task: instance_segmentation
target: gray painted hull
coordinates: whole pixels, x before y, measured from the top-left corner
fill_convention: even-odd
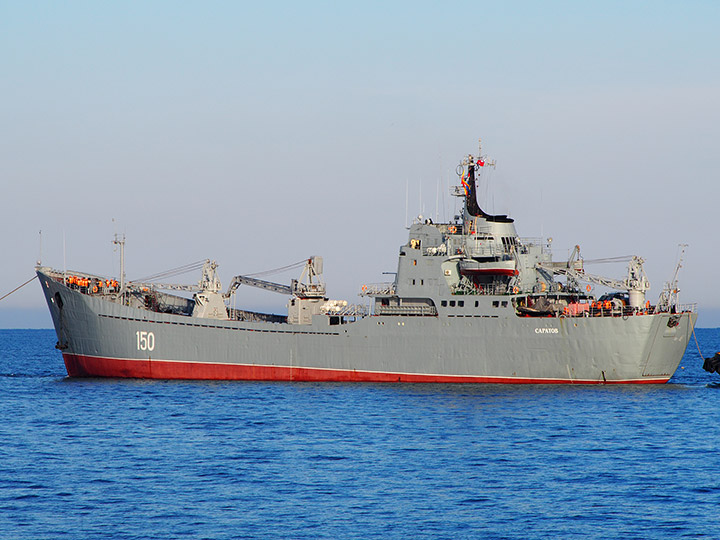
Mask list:
[[[436,316],[370,316],[344,324],[331,325],[328,316],[314,316],[311,325],[262,322],[224,321],[153,312],[125,306],[71,289],[40,271],[38,275],[49,306],[61,350],[70,376],[95,376],[151,378],[411,382],[586,383],[665,383],[677,368],[687,346],[697,317],[695,313],[637,315],[622,317],[572,317],[530,318],[518,317],[512,307],[492,308],[494,296],[480,297],[480,306],[460,312],[440,309]]]

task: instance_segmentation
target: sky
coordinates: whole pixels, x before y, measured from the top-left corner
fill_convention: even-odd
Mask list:
[[[552,237],[554,258],[564,260],[577,243],[586,260],[640,254],[652,286],[648,294],[653,303],[675,270],[680,244],[688,244],[680,275],[680,302],[698,304],[700,327],[720,327],[720,294],[716,207],[720,201],[718,146],[720,138],[720,3],[711,1],[375,2],[25,2],[0,0],[0,255],[0,297],[32,277],[37,259],[47,265],[117,277],[120,258],[112,243],[114,234],[124,234],[127,278],[137,278],[207,258],[216,260],[225,286],[233,275],[255,273],[322,254],[329,297],[357,302],[361,284],[390,280],[411,219],[419,214],[445,221],[457,212],[456,200],[448,196],[459,160],[479,147],[498,164],[482,180],[480,205],[490,212],[512,215],[520,237]],[[36,281],[0,301],[0,328],[52,327],[41,291]],[[287,298],[267,292],[240,288],[236,306],[284,313]],[[587,265],[587,272],[623,278],[624,266]],[[285,284],[298,275],[272,276]],[[191,284],[199,275],[178,279]]]

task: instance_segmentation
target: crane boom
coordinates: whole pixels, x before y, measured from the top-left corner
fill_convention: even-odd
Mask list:
[[[611,278],[590,274],[570,268],[560,268],[556,267],[551,269],[554,274],[568,276],[578,281],[582,281],[592,283],[614,289],[621,290],[627,290],[627,287],[624,281],[618,280]]]
[[[232,278],[231,284],[228,288],[227,292],[223,294],[224,298],[229,298],[241,284],[247,285],[283,294],[292,295],[294,290],[289,286],[270,282],[246,276],[239,275]]]
[[[564,275],[576,282],[582,281],[593,283],[613,289],[628,291],[630,304],[631,307],[642,307],[645,301],[645,293],[651,287],[643,269],[643,264],[644,260],[638,256],[633,256],[630,261],[628,267],[628,276],[623,280],[619,280],[585,273],[581,266],[576,268],[576,265],[570,264],[544,266],[541,264],[538,266],[559,275]]]

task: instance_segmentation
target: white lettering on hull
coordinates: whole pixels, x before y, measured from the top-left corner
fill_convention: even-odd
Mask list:
[[[137,345],[137,349],[143,351],[153,351],[155,344],[155,338],[153,332],[137,331],[136,333]]]

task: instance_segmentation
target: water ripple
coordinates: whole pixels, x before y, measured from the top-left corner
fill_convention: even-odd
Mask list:
[[[0,428],[0,531],[9,538],[227,539],[248,538],[375,538],[636,539],[717,538],[715,514],[719,505],[720,425],[714,392],[720,385],[717,375],[703,373],[698,353],[689,351],[671,384],[660,386],[555,387],[551,386],[266,383],[68,379],[52,332],[0,331],[12,354],[0,351],[0,386],[4,415]],[[720,331],[697,330],[703,350],[720,350]]]

